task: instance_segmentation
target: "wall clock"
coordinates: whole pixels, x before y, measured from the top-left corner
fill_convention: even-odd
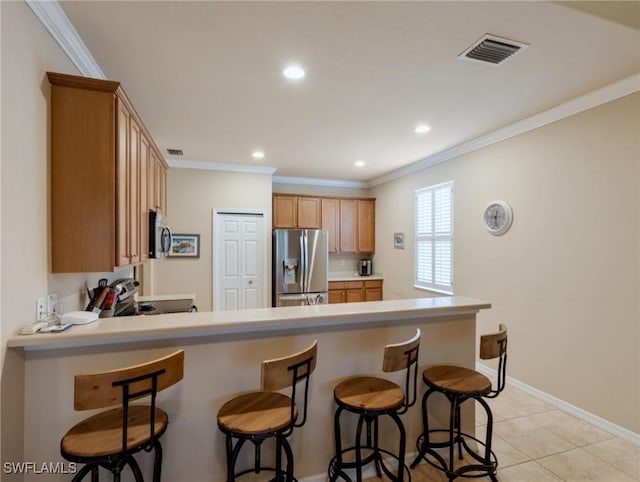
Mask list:
[[[510,227],[513,219],[513,215],[511,207],[504,201],[500,200],[496,200],[489,203],[485,209],[483,217],[485,227],[490,234],[497,236],[506,233]]]

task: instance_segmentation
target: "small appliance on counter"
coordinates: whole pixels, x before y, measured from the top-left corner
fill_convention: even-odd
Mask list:
[[[373,273],[372,264],[372,260],[370,259],[360,259],[358,262],[358,275],[361,276],[371,276]]]
[[[139,282],[131,278],[124,278],[118,279],[109,285],[107,285],[107,279],[103,278],[99,282],[98,286],[89,292],[90,300],[85,311],[99,314],[100,318],[115,316],[137,315],[137,308],[134,295],[138,292]]]

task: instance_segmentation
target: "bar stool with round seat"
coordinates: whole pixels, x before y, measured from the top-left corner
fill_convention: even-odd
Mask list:
[[[500,323],[498,332],[481,336],[480,345],[480,358],[485,360],[499,358],[497,373],[498,377],[496,387],[492,388],[491,379],[474,370],[462,367],[447,365],[432,366],[423,371],[423,380],[428,388],[423,397],[422,404],[423,432],[417,439],[418,453],[410,468],[415,468],[422,459],[445,473],[450,482],[459,477],[481,477],[488,476],[492,481],[496,481],[497,459],[492,449],[492,440],[493,418],[491,410],[485,399],[496,398],[504,388],[507,356],[507,327]],[[460,405],[468,400],[476,400],[484,409],[487,416],[485,439],[481,440],[461,430],[460,413]],[[435,393],[441,393],[450,401],[449,425],[448,429],[430,429],[428,417],[428,400]],[[463,448],[472,459],[470,463],[456,462],[454,452],[457,445],[457,460],[463,461]],[[447,461],[437,449],[449,448]],[[446,440],[435,441],[432,437],[437,437],[445,434]],[[476,450],[470,445],[476,445]]]
[[[156,405],[156,394],[183,379],[184,351],[180,350],[171,355],[139,365],[103,372],[75,375],[74,408],[78,410],[98,409],[121,404],[116,408],[96,414],[73,426],[61,439],[61,454],[67,460],[84,465],[73,478],[74,482],[79,481],[91,472],[92,482],[98,482],[100,466],[112,472],[114,482],[118,482],[125,466],[129,466],[137,482],[143,482],[142,472],[133,455],[143,450],[148,452],[154,449],[153,481],[159,482],[161,477],[162,448],[159,440],[168,426],[168,414]],[[148,404],[129,404],[132,400],[151,398]]]
[[[405,480],[405,475],[410,481],[410,473],[404,462],[406,446],[406,434],[403,423],[399,416],[407,411],[416,401],[417,375],[417,364],[421,332],[417,328],[415,336],[404,342],[385,346],[383,364],[383,371],[388,373],[406,369],[404,389],[395,383],[386,379],[368,376],[359,376],[348,378],[337,385],[334,390],[334,397],[337,407],[334,418],[335,454],[329,465],[328,473],[330,481],[334,482],[338,477],[351,481],[345,470],[356,469],[356,481],[361,482],[363,467],[374,461],[377,476],[382,477],[382,471],[391,479],[399,482]],[[387,414],[396,425],[400,435],[397,453],[379,447],[379,417]],[[342,448],[340,417],[344,411],[358,415],[355,442],[353,446]],[[383,457],[397,461],[397,469],[395,474],[387,466]],[[362,432],[366,424],[366,441],[362,443]],[[354,459],[350,461],[344,460],[347,455]],[[363,458],[363,450],[367,454]]]
[[[261,383],[261,390],[242,394],[226,402],[219,410],[217,416],[218,427],[225,434],[226,446],[227,482],[232,482],[238,477],[253,472],[257,474],[264,470],[275,472],[275,482],[283,480],[290,482],[294,480],[294,459],[292,450],[287,439],[295,428],[303,426],[307,417],[309,382],[311,373],[315,370],[317,355],[317,341],[314,341],[308,348],[298,353],[281,358],[262,362]],[[247,440],[254,444],[254,467],[236,472],[236,463],[242,447]],[[275,467],[263,466],[261,459],[261,447],[263,442],[271,437],[275,439]],[[304,383],[302,414],[300,419],[296,392],[298,383]],[[290,396],[277,391],[291,387]],[[282,453],[284,449],[286,464],[284,471],[282,465]]]

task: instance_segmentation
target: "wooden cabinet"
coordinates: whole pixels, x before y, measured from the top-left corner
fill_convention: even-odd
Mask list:
[[[369,199],[359,199],[357,202],[358,217],[357,215],[357,251],[361,253],[375,253],[375,200]]]
[[[364,282],[364,301],[379,301],[383,299],[383,280],[368,280]]]
[[[340,234],[339,251],[342,253],[354,253],[358,252],[357,247],[357,236],[358,232],[357,225],[357,205],[358,201],[354,199],[340,199]]]
[[[167,188],[166,182],[167,168],[165,161],[156,151],[151,150],[148,161],[148,195],[149,209],[160,211],[163,215],[167,215],[167,196],[166,192]]]
[[[166,163],[119,83],[54,73],[48,73],[51,89],[51,214],[52,272],[104,272],[140,263],[148,258],[148,210],[151,206],[149,185],[150,157],[152,152],[164,172],[166,182]],[[162,202],[166,203],[166,184],[165,194],[158,193]]]
[[[333,281],[329,282],[329,294],[328,301],[330,304],[337,303],[341,303],[382,300],[382,290],[383,280],[367,280],[365,281]]]
[[[150,146],[148,139],[143,135],[140,140],[140,163],[139,167],[140,177],[139,202],[140,230],[140,243],[141,247],[140,254],[140,261],[143,262],[149,260],[149,228],[143,229],[143,226],[149,226],[149,211],[150,207],[149,184],[149,178],[148,174],[149,170]]]
[[[375,253],[375,199],[344,199],[339,199],[339,220],[337,224],[337,248],[336,252],[347,253]],[[332,229],[325,226],[323,222],[323,229]]]
[[[322,224],[321,198],[317,197],[277,194],[273,194],[273,229],[280,228],[289,229],[293,228],[308,229],[320,229]]]
[[[328,231],[328,253],[337,253],[340,246],[340,200],[333,198],[322,198],[321,203],[321,228]]]

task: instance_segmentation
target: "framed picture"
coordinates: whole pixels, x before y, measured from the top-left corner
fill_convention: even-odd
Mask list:
[[[394,233],[394,248],[399,249],[404,249],[404,233]]]
[[[200,254],[200,234],[172,234],[171,240],[171,244],[168,256],[171,257],[194,258],[199,258]]]

